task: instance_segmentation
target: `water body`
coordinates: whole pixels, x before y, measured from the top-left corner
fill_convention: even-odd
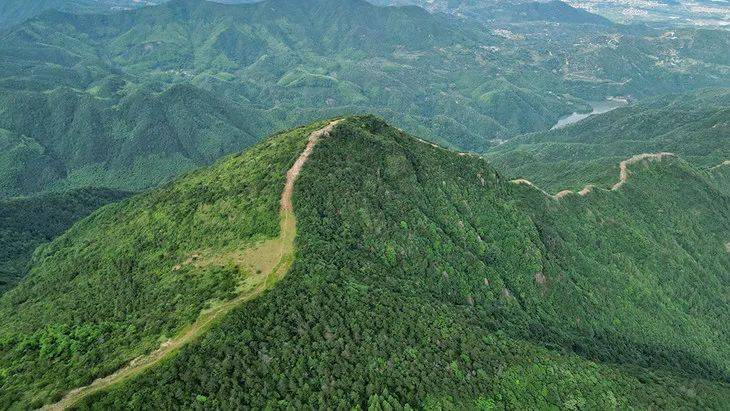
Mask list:
[[[628,100],[621,98],[611,98],[601,101],[588,101],[592,108],[592,112],[588,113],[579,113],[575,112],[559,119],[557,123],[551,128],[552,130],[561,128],[580,121],[593,115],[605,113],[628,104]]]

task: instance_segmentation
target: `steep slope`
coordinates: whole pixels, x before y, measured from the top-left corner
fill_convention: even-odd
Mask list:
[[[88,400],[83,407],[196,407],[308,408],[388,406],[498,407],[538,409],[579,405],[587,408],[720,407],[730,397],[726,296],[730,257],[722,246],[730,230],[729,199],[713,190],[698,173],[681,160],[632,165],[630,178],[619,190],[555,200],[533,189],[504,181],[481,159],[452,153],[417,141],[370,117],[347,121],[316,149],[303,173],[295,195],[300,230],[299,251],[290,274],[270,294],[233,313],[203,339],[151,373]]]
[[[169,338],[186,334],[196,319],[210,320],[238,299],[255,296],[271,284],[274,277],[267,269],[273,270],[292,260],[273,239],[288,234],[280,231],[279,223],[292,223],[293,218],[280,219],[279,211],[286,174],[303,149],[310,133],[323,127],[313,125],[273,136],[241,155],[227,158],[211,168],[196,171],[173,183],[108,207],[75,225],[60,237],[36,252],[27,278],[0,299],[1,402],[5,408],[12,404],[40,405],[73,388],[89,384],[97,377],[106,376],[140,355],[153,351]],[[282,203],[284,216],[291,214]]]
[[[253,144],[268,130],[259,111],[235,105],[208,92],[188,85],[178,85],[159,93],[141,91],[111,98],[97,96],[92,93],[60,88],[47,93],[27,92],[0,93],[0,127],[10,131],[0,133],[0,146],[5,149],[0,156],[0,197],[27,194],[52,189],[97,186],[137,190],[156,185],[189,170],[212,163],[215,159]],[[111,81],[115,90],[121,89],[125,83]]]
[[[263,296],[237,307],[171,358],[81,401],[80,408],[267,408],[324,408],[368,406],[564,408],[695,407],[720,408],[730,396],[730,354],[727,303],[730,255],[725,248],[730,230],[730,199],[712,187],[705,175],[678,158],[629,165],[627,181],[618,189],[556,199],[503,178],[480,157],[454,153],[413,138],[373,117],[347,118],[314,148],[294,188],[293,199],[297,220],[296,254],[289,273]],[[247,152],[148,195],[135,197],[81,223],[38,255],[29,278],[0,299],[3,406],[40,405],[60,398],[59,394],[119,368],[130,359],[153,348],[195,318],[207,297],[232,295],[237,271],[214,274],[202,262],[246,248],[253,241],[242,239],[237,225],[250,220],[251,210],[262,210],[268,238],[276,238],[275,216],[285,172],[304,149],[306,137],[325,122],[269,139]],[[154,226],[133,235],[139,226],[128,222],[103,247],[134,246],[135,264],[115,254],[86,252],[83,260],[62,258],[76,247],[88,247],[90,233],[105,215],[116,225],[115,207],[144,213],[145,227],[163,217],[164,210],[187,210],[199,219],[177,219],[161,231]],[[62,302],[55,292],[72,272],[74,280],[62,289],[65,297],[94,288],[96,273],[83,268],[98,265],[116,267],[117,295],[82,294],[91,301]],[[126,331],[104,330],[90,338],[103,343],[87,345],[77,342],[102,317]],[[93,311],[115,308],[111,313],[88,312],[101,299],[110,301]],[[41,311],[48,329],[32,331]],[[260,187],[227,196],[239,184]],[[127,280],[134,286],[134,293],[118,293]],[[64,259],[67,268],[60,274],[51,268]],[[228,206],[223,215],[205,202]],[[122,307],[128,312],[123,320],[112,314]],[[171,299],[187,309],[172,310]],[[183,201],[171,193],[190,193]],[[173,252],[170,238],[181,243]]]
[[[722,163],[716,166],[709,169],[709,173],[712,179],[715,183],[718,189],[726,194],[730,195],[730,161],[728,159]]]
[[[281,195],[280,206],[280,231],[278,237],[255,245],[244,250],[239,250],[235,260],[237,265],[244,265],[252,272],[264,275],[256,287],[241,293],[230,301],[217,305],[201,314],[198,319],[184,329],[180,333],[164,343],[158,349],[147,355],[136,358],[124,367],[112,374],[96,380],[89,385],[72,390],[60,401],[49,408],[64,409],[74,405],[81,400],[99,391],[134,377],[169,357],[182,347],[197,339],[208,330],[217,318],[225,316],[228,312],[240,305],[255,298],[282,278],[290,268],[294,254],[294,238],[296,234],[296,221],[292,200],[294,185],[306,161],[321,138],[328,137],[339,121],[333,121],[328,125],[309,134],[307,145],[287,173],[285,185]]]
[[[68,229],[72,224],[106,204],[118,201],[126,197],[128,193],[104,189],[80,189],[64,193],[55,193],[25,198],[18,198],[0,201],[0,295],[11,288],[25,275],[28,263],[34,251],[39,245],[50,241]]]
[[[730,158],[730,145],[727,140],[730,133],[730,91],[726,89],[710,89],[691,93],[661,97],[590,118],[562,129],[522,136],[490,150],[486,155],[491,162],[511,176],[524,178],[551,192],[557,192],[566,188],[577,190],[590,183],[605,187],[612,185],[618,170],[618,165],[623,159],[643,153],[668,152],[674,153],[702,168],[711,168]]]

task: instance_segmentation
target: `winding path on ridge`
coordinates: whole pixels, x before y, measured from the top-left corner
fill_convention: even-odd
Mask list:
[[[668,157],[675,157],[674,153],[663,152],[652,154],[642,154],[636,155],[626,160],[622,161],[619,165],[620,170],[619,175],[619,180],[611,187],[611,191],[616,191],[625,185],[629,177],[629,166],[641,162],[660,161]],[[535,185],[531,181],[524,179],[511,180],[515,184],[521,184],[530,186],[540,191],[545,195],[556,200],[559,200],[567,195],[576,194],[580,196],[585,196],[592,192],[597,186],[590,184],[585,186],[584,188],[577,192],[570,190],[563,190],[554,195],[551,195]]]
[[[94,381],[89,385],[77,388],[69,392],[57,403],[43,407],[42,410],[64,410],[74,405],[83,398],[127,380],[147,370],[200,336],[207,331],[216,319],[222,317],[236,307],[255,298],[280,280],[288,271],[293,261],[294,249],[294,240],[296,233],[296,221],[292,201],[294,185],[302,169],[320,138],[327,137],[341,120],[335,120],[323,128],[310,133],[306,147],[288,171],[280,203],[280,233],[279,237],[265,241],[242,251],[239,257],[242,263],[247,264],[252,273],[252,277],[248,279],[253,286],[233,299],[216,305],[200,314],[197,320],[180,331],[177,336],[163,343],[157,350],[133,360],[127,365],[112,374]],[[273,258],[263,258],[259,256],[276,256]]]

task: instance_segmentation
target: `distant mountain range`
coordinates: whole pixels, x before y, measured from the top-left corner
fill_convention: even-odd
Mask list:
[[[486,21],[493,20],[526,21],[539,20],[572,23],[607,24],[608,20],[580,9],[573,8],[566,3],[557,0],[546,2],[515,0],[508,1],[474,0],[449,1],[443,0],[432,1],[420,0],[367,0],[376,5],[416,5],[433,12],[445,12],[454,14],[475,16]],[[48,10],[56,10],[77,13],[102,13],[162,4],[170,0],[6,0],[0,7],[0,28],[17,24]],[[211,0],[219,3],[236,4],[254,3],[262,0]]]
[[[483,22],[507,22],[514,23],[536,21],[577,24],[586,24],[609,25],[611,21],[603,17],[572,6],[561,0],[543,1],[509,0],[505,1],[497,0],[368,0],[375,4],[389,6],[415,5],[426,9],[432,12],[441,12],[463,17],[471,17]]]
[[[34,92],[0,93],[0,192],[8,196],[68,188],[90,186],[113,187],[135,190],[158,184],[182,173],[212,162],[224,155],[251,145],[272,126],[262,122],[258,112],[241,108],[206,91],[187,85],[178,85],[159,93],[138,91],[114,100],[96,95],[95,91],[81,92],[62,87],[46,93]],[[125,83],[108,82],[97,86],[100,93],[111,92]]]
[[[270,131],[332,115],[367,112],[381,115],[398,126],[452,147],[480,152],[516,135],[549,129],[564,114],[588,109],[587,100],[619,95],[636,98],[728,84],[730,57],[714,51],[730,47],[730,32],[688,30],[668,31],[597,24],[556,24],[545,20],[501,23],[486,31],[481,21],[429,13],[419,8],[376,7],[362,0],[274,0],[250,5],[226,5],[194,0],[176,0],[163,5],[101,15],[76,15],[51,10],[3,34],[0,44],[0,123],[7,164],[25,164],[29,166],[0,167],[2,196],[32,193],[57,187],[75,187],[94,184],[134,190],[150,186],[247,146]]]

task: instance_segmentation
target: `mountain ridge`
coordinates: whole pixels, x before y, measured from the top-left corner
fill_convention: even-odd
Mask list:
[[[301,170],[319,140],[328,137],[339,121],[334,120],[324,127],[309,134],[307,145],[286,174],[286,181],[281,194],[280,207],[280,230],[277,238],[256,245],[250,249],[240,251],[239,263],[250,264],[250,270],[264,275],[259,286],[239,295],[227,302],[214,306],[203,312],[193,323],[186,327],[176,336],[162,343],[158,349],[143,357],[137,357],[126,366],[109,375],[95,380],[89,385],[73,389],[58,402],[49,406],[43,406],[44,410],[62,410],[72,407],[88,396],[129,379],[171,356],[185,345],[193,341],[213,325],[218,318],[224,316],[237,306],[258,297],[284,277],[291,266],[294,254],[294,239],[296,235],[296,221],[292,201],[294,185]],[[270,261],[262,260],[260,255],[278,254],[278,259]]]
[[[581,390],[594,393],[580,400],[597,407],[676,403],[708,407],[727,396],[730,365],[722,327],[715,326],[728,317],[721,306],[711,304],[724,292],[722,272],[730,263],[725,248],[730,198],[710,188],[701,174],[681,161],[654,162],[634,173],[622,189],[583,197],[585,201],[556,201],[509,182],[480,157],[447,151],[416,139],[371,116],[348,117],[316,146],[297,181],[293,201],[297,216],[297,253],[290,273],[264,296],[237,307],[197,340],[189,343],[170,359],[129,380],[82,400],[80,407],[112,408],[145,404],[161,408],[192,406],[205,398],[213,408],[242,403],[257,408],[285,401],[295,407],[323,407],[340,403],[363,406],[381,397],[414,407],[431,402],[447,404],[446,395],[466,407],[480,401],[526,406],[565,405],[565,400],[524,393],[511,400],[519,388],[496,371],[501,368],[536,380],[536,387],[549,386],[566,396]],[[175,292],[186,292],[185,303],[205,290],[204,301],[230,300],[238,275],[235,267],[217,273],[208,271],[208,261],[235,261],[235,248],[223,240],[238,235],[229,226],[247,220],[254,206],[220,212],[238,201],[264,201],[269,229],[275,231],[284,176],[305,148],[306,137],[327,124],[320,123],[273,136],[244,153],[176,181],[170,185],[104,210],[108,218],[120,210],[150,209],[154,228],[163,216],[176,216],[166,229],[146,229],[132,240],[140,263],[161,270],[133,270],[118,280],[135,284],[137,294],[127,294],[128,285],[116,285],[116,296],[103,297],[128,313],[115,327],[96,331],[86,307],[58,302],[51,314],[37,302],[56,300],[55,281],[64,281],[63,296],[78,294],[80,283],[99,288],[92,271],[83,271],[71,282],[61,279],[86,265],[125,266],[125,258],[94,252],[59,271],[52,262],[93,239],[101,221],[88,219],[41,251],[29,277],[0,299],[0,311],[18,310],[0,317],[0,356],[15,378],[2,380],[1,404],[52,403],[71,387],[84,385],[123,366],[127,361],[97,362],[101,353],[122,353],[128,361],[157,347],[207,307],[203,301],[188,308],[169,326],[143,332],[129,327],[139,301],[145,300],[145,323],[155,324],[170,316],[166,287],[178,276]],[[226,193],[243,180],[260,182],[265,200]],[[210,243],[178,246],[173,256],[144,257],[151,248],[165,250],[190,236]],[[519,365],[524,355],[560,369],[559,376]],[[80,331],[63,324],[73,318],[92,334],[91,342],[103,337],[106,343],[86,345]],[[229,285],[216,291],[189,283],[211,277]],[[375,360],[377,351],[386,355],[381,366],[368,369],[357,366]],[[86,366],[57,369],[70,354]],[[52,359],[41,378],[24,371],[46,362]],[[229,377],[259,390],[237,390],[228,385]],[[188,215],[199,215],[196,225],[173,222]],[[240,164],[275,164],[262,173]],[[700,397],[684,396],[679,385],[705,393]],[[636,376],[649,372],[663,377],[642,383]],[[54,326],[33,331],[33,321],[44,321]],[[408,388],[412,379],[423,381],[426,390]],[[366,374],[373,387],[356,386]],[[107,246],[126,248],[125,241],[114,240]],[[431,373],[418,371],[427,357]],[[582,376],[578,380],[565,378],[563,372]],[[206,364],[208,372],[202,374],[195,364]],[[353,397],[338,394],[347,385]],[[311,384],[294,384],[306,375]],[[122,231],[136,227],[125,221]],[[18,343],[28,351],[14,351]],[[670,227],[682,227],[681,236]],[[680,184],[692,178],[697,184]]]

